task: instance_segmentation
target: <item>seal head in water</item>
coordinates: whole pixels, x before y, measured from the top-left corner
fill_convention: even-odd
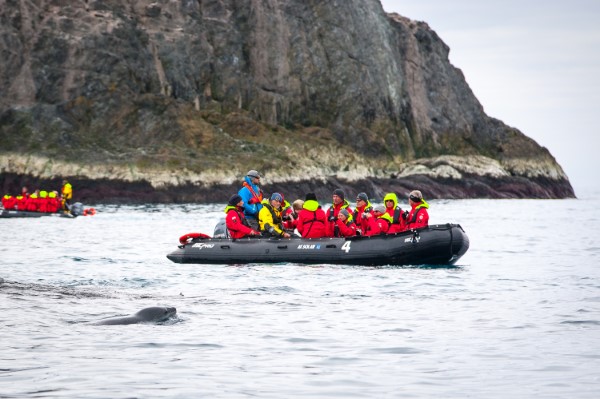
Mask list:
[[[96,325],[124,325],[142,323],[156,323],[164,321],[176,315],[177,312],[175,307],[149,307],[143,309],[132,315],[121,317],[114,317],[100,320],[91,324]]]

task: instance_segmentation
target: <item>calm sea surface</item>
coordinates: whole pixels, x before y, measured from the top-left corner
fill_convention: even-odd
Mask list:
[[[455,267],[383,267],[275,265],[226,266],[173,264],[164,256],[176,248],[180,234],[197,231],[211,233],[225,205],[97,206],[96,216],[75,218],[0,219],[0,344],[0,397],[21,398],[300,398],[574,398],[599,398],[600,388],[600,197],[591,196],[576,200],[475,200],[431,201],[431,223],[459,222],[470,236],[471,248]],[[146,306],[176,306],[179,317],[162,324],[96,326],[84,323],[106,317],[132,314]]]

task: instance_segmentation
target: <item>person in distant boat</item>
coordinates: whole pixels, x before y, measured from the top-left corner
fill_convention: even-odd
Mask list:
[[[39,193],[39,202],[38,211],[40,212],[47,213],[48,211],[48,192],[42,189]]]
[[[357,229],[356,225],[352,219],[352,215],[348,211],[347,209],[340,209],[338,216],[334,223],[334,228],[333,232],[328,235],[335,237],[351,237],[356,235]]]
[[[380,204],[374,208],[372,213],[368,213],[366,217],[368,221],[366,232],[364,232],[364,236],[372,236],[377,235],[384,234],[388,233],[389,228],[392,223],[392,217],[386,212],[386,208]]]
[[[296,227],[298,231],[303,238],[319,238],[327,236],[327,218],[325,213],[321,208],[314,193],[307,193],[305,197],[305,201],[303,202],[302,209],[299,213]]]
[[[259,186],[261,177],[257,170],[250,170],[244,178],[243,186],[238,193],[241,196],[244,203],[244,213],[248,222],[253,229],[257,230],[259,229],[258,216],[260,211],[263,206],[262,204],[263,198],[263,193]]]
[[[406,215],[402,209],[398,204],[397,194],[393,193],[389,193],[384,196],[383,202],[385,206],[385,212],[392,218],[391,224],[387,233],[391,234],[399,232],[404,231],[405,227],[405,219]]]
[[[422,193],[418,190],[413,190],[409,195],[409,205],[411,206],[411,210],[408,215],[406,219],[405,230],[408,230],[426,227],[428,226],[429,215],[427,209],[429,208],[429,204],[424,200]]]
[[[9,194],[6,194],[2,199],[2,204],[5,210],[11,210],[15,209],[16,203],[17,202],[16,198]]]
[[[282,195],[278,193],[273,193],[270,198],[270,200],[263,200],[262,205],[263,205],[259,212],[258,219],[261,233],[266,236],[286,238],[290,238],[291,235],[285,231],[282,222],[282,216],[281,214],[282,210],[281,205],[283,201]]]
[[[243,212],[244,206],[242,198],[239,194],[234,194],[229,200],[225,209],[226,217],[226,226],[229,232],[230,237],[235,239],[252,236],[260,236],[259,232],[251,228],[246,219]]]
[[[61,190],[62,202],[62,210],[66,210],[70,209],[71,203],[71,201],[73,197],[73,189],[71,184],[65,179],[64,178],[63,183]]]
[[[357,195],[356,202],[356,207],[353,213],[353,219],[357,227],[357,231],[361,234],[365,232],[367,228],[368,221],[365,215],[372,212],[373,208],[366,193],[362,192]]]
[[[350,215],[352,214],[352,210],[349,206],[349,202],[345,199],[345,195],[344,191],[340,189],[333,190],[332,201],[332,205],[328,210],[326,214],[327,215],[328,225],[326,230],[328,233],[332,233],[334,228],[335,222],[341,209],[347,209]]]
[[[25,198],[28,198],[29,196],[28,188],[27,186],[23,186],[21,190],[21,194],[20,195]]]
[[[25,210],[29,212],[37,212],[39,209],[39,197],[38,199],[39,194],[39,190],[36,190],[33,194],[29,195],[26,201],[26,208]]]
[[[18,195],[16,198],[16,209],[20,211],[26,211],[27,209],[28,201],[28,197],[26,197],[22,195]]]
[[[48,204],[47,208],[48,212],[53,213],[57,213],[61,206],[60,200],[58,196],[58,192],[57,191],[53,191],[49,193],[48,194]]]

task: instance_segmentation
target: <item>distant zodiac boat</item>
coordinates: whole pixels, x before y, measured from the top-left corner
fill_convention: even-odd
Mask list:
[[[60,210],[56,212],[38,212],[7,209],[2,209],[0,212],[0,218],[30,218],[49,217],[74,218],[78,216],[90,216],[95,215],[96,212],[94,208],[86,208],[84,209],[81,203],[77,202],[72,205],[69,211]]]
[[[445,224],[443,225],[432,225],[425,228],[387,235],[350,237],[346,238],[318,238],[314,239],[298,238],[244,238],[240,239],[212,238],[199,233],[192,233],[183,236],[179,248],[166,257],[176,263],[220,264],[279,263],[322,264],[339,264],[372,266],[381,265],[452,265],[465,254],[469,247],[469,238],[459,224]]]

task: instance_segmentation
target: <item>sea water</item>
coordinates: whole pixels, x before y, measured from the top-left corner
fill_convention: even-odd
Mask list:
[[[165,255],[176,248],[180,235],[191,232],[210,233],[223,214],[224,204],[196,205],[96,206],[97,215],[77,218],[0,219],[0,363],[0,397],[37,398],[302,398],[509,398],[598,398],[600,385],[600,198],[592,196],[575,200],[431,200],[431,223],[461,223],[472,243],[466,255],[453,267],[404,266],[366,267],[335,265],[183,265],[170,262]],[[165,323],[132,325],[100,326],[85,323],[119,315],[128,315],[148,306],[176,306],[179,316]]]

